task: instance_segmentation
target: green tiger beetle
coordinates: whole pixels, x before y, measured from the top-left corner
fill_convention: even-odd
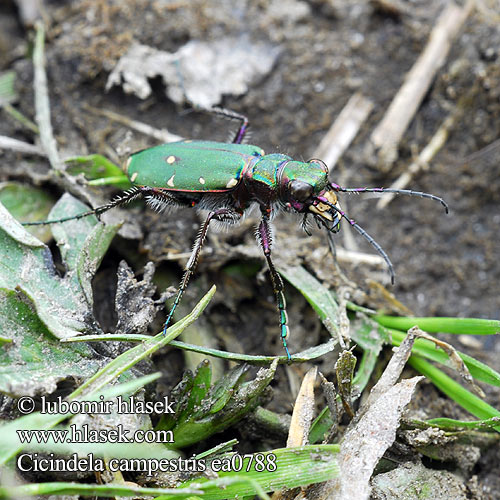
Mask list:
[[[337,199],[337,193],[391,193],[427,198],[440,202],[448,214],[448,207],[444,200],[432,194],[404,189],[376,188],[345,188],[328,180],[328,168],[322,160],[312,159],[306,162],[296,161],[284,154],[265,154],[260,147],[242,143],[249,125],[247,116],[222,108],[214,108],[206,111],[239,121],[240,125],[231,143],[191,140],[164,144],[136,152],[129,157],[125,167],[125,171],[133,186],[104,205],[78,215],[55,220],[24,224],[29,225],[58,223],[93,215],[97,216],[113,208],[142,197],[152,209],[162,212],[169,207],[194,207],[209,211],[197,237],[172,306],[163,327],[164,334],[193,274],[210,224],[214,220],[230,224],[238,222],[253,204],[259,206],[261,218],[255,234],[267,261],[278,309],[281,338],[287,357],[291,360],[287,342],[289,331],[283,282],[271,259],[272,235],[270,222],[279,210],[291,211],[303,215],[303,228],[308,234],[307,221],[310,216],[331,234],[339,231],[341,219],[345,220],[372,245],[385,261],[394,284],[394,269],[389,257],[376,241],[341,209]]]

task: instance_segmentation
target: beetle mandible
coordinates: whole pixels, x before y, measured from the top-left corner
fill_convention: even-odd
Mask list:
[[[313,217],[319,226],[332,233],[339,232],[341,219],[345,220],[373,246],[386,262],[394,284],[394,269],[389,257],[375,240],[340,208],[336,193],[360,193],[371,192],[418,196],[440,202],[448,214],[448,205],[441,198],[431,194],[412,190],[384,188],[345,188],[328,180],[328,168],[321,160],[313,159],[306,162],[296,161],[284,154],[265,154],[260,147],[242,143],[249,126],[247,116],[222,108],[214,108],[205,111],[240,121],[240,125],[231,143],[190,140],[164,144],[139,151],[131,155],[126,163],[125,172],[134,186],[114,198],[108,203],[81,214],[56,220],[23,224],[32,225],[58,223],[93,215],[97,216],[113,208],[143,197],[151,208],[160,212],[169,207],[194,207],[209,211],[196,239],[192,252],[184,268],[184,274],[163,328],[164,334],[194,271],[210,224],[214,220],[229,223],[237,223],[251,206],[256,204],[259,208],[261,217],[256,234],[268,265],[279,314],[280,336],[289,361],[291,357],[287,344],[289,331],[283,282],[274,265],[271,257],[272,239],[270,223],[276,212],[284,209],[303,215],[303,227],[307,232],[307,217]]]

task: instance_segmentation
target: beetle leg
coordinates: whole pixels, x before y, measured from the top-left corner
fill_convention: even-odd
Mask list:
[[[181,299],[191,277],[194,274],[200,253],[206,237],[211,220],[220,220],[218,221],[231,220],[241,217],[240,214],[229,209],[223,208],[225,209],[219,209],[209,213],[206,219],[200,228],[199,233],[195,241],[191,255],[185,267],[184,274],[181,281],[175,298],[164,325],[163,334],[165,334],[168,326],[177,307]]]
[[[103,213],[113,208],[130,202],[135,199],[145,195],[143,188],[136,186],[118,195],[108,203],[86,212],[76,215],[53,220],[33,222],[26,222],[21,224],[24,226],[43,225],[59,223],[82,218],[93,215],[97,217]]]
[[[327,239],[329,248],[332,255],[335,261],[337,257],[335,239],[334,241],[334,236],[333,232],[329,231],[327,231]]]
[[[281,339],[288,358],[291,362],[291,356],[289,352],[286,340],[289,334],[288,321],[286,310],[286,303],[284,293],[284,285],[281,277],[277,272],[271,258],[271,243],[272,245],[271,229],[269,225],[269,211],[262,210],[262,218],[257,231],[257,237],[265,255],[270,272],[273,289],[277,304],[279,315]]]
[[[248,129],[249,124],[249,120],[246,116],[225,108],[217,107],[209,108],[202,110],[204,111],[218,115],[223,116],[230,119],[235,119],[241,122],[237,132],[232,139],[231,142],[236,144],[240,144],[243,140]]]
[[[306,213],[304,213],[303,218],[301,224],[301,226],[304,231],[309,237],[312,235],[310,231],[309,230],[309,222],[307,218],[308,214]]]

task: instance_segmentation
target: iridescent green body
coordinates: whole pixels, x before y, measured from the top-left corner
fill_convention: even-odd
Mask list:
[[[281,154],[265,154],[261,148],[253,145],[188,140],[160,145],[134,153],[127,162],[126,173],[133,184],[137,186],[145,186],[172,193],[178,192],[192,194],[195,199],[200,197],[195,194],[235,192],[234,208],[241,213],[252,201],[266,207],[277,201],[288,203],[297,210],[303,210],[302,204],[290,196],[289,183],[298,180],[311,186],[311,194],[316,195],[325,190],[327,183],[327,172],[323,164],[314,161],[308,162],[293,161],[289,156]]]

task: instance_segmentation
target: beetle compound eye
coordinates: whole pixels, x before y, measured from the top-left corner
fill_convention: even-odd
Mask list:
[[[297,180],[293,180],[290,184],[290,194],[293,199],[300,202],[305,202],[309,198],[310,198],[313,192],[313,186],[303,181]]]

